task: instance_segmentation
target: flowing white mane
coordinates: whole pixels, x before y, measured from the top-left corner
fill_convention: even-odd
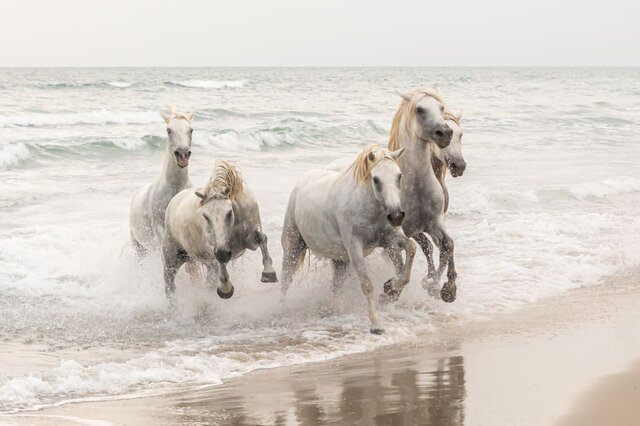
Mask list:
[[[239,172],[235,166],[224,160],[218,160],[216,162],[214,170],[205,190],[204,195],[203,203],[210,199],[227,197],[233,199],[244,190],[243,180]]]
[[[365,182],[370,176],[371,170],[381,161],[386,158],[394,160],[388,150],[376,144],[371,144],[364,149],[358,156],[354,162],[347,168],[347,171],[351,171],[356,181],[360,183]]]

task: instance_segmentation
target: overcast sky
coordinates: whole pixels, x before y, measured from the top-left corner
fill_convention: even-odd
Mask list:
[[[639,66],[640,60],[640,1],[488,0],[441,1],[411,0],[380,1],[340,0],[178,0],[16,0],[4,2],[0,18],[0,66],[475,66],[601,66]]]

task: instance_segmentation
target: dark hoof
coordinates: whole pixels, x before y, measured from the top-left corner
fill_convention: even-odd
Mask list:
[[[384,334],[385,330],[382,328],[371,328],[370,331],[371,334],[380,335]]]
[[[400,295],[400,291],[397,291],[399,290],[393,288],[392,283],[392,279],[390,279],[384,283],[383,290],[384,294],[389,297],[392,301],[397,301]]]
[[[261,282],[266,283],[273,283],[278,282],[277,276],[275,272],[263,272],[261,278]]]
[[[451,303],[455,301],[456,299],[456,288],[455,284],[451,285],[445,284],[442,289],[440,293],[441,294],[441,298],[444,302]]]
[[[221,292],[220,288],[216,288],[218,289],[216,290],[219,297],[223,299],[228,299],[232,297],[234,293],[234,288],[232,285],[231,290],[229,293],[225,293]]]

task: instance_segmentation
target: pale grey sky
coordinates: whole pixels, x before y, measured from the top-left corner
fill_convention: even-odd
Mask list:
[[[602,66],[640,66],[640,1],[544,0],[462,0],[427,1],[423,0],[368,1],[354,0],[181,0],[18,0],[4,1],[0,21],[0,66],[475,66]]]

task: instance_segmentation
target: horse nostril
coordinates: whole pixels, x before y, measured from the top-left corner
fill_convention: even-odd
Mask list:
[[[177,150],[175,151],[174,152],[174,156],[178,157],[179,155],[179,151]]]
[[[405,216],[405,212],[403,211],[402,210],[399,214],[400,219],[403,220]]]
[[[387,217],[388,221],[391,222],[393,221],[393,218],[391,214],[388,214]]]
[[[187,157],[190,157],[192,153],[193,152],[189,151],[187,153]]]
[[[441,138],[445,135],[444,134],[441,130],[437,130],[435,133],[436,136],[440,138]]]

